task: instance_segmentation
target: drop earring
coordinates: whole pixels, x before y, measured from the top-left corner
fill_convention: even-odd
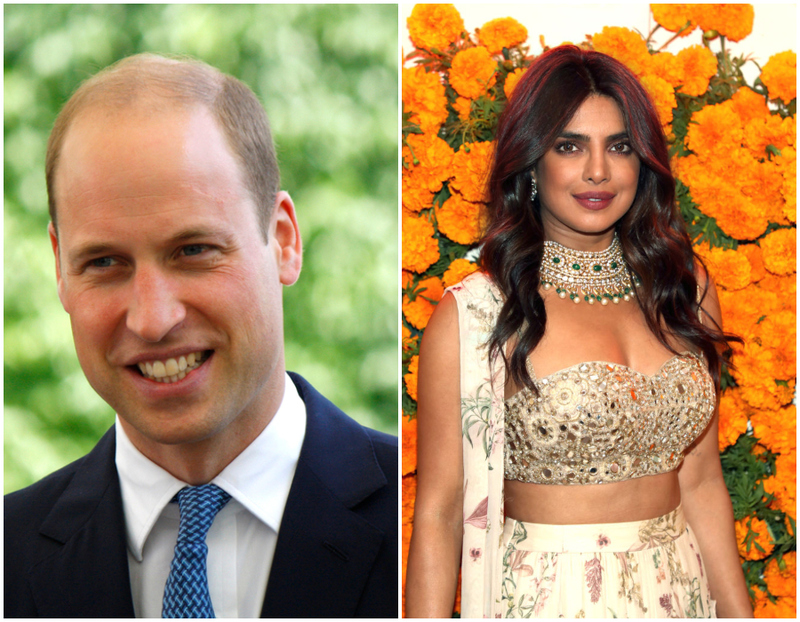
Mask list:
[[[538,191],[537,184],[535,180],[536,179],[532,179],[531,198],[531,202],[533,203],[538,195]]]

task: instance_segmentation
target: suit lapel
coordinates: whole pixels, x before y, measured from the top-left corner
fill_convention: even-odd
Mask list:
[[[386,479],[376,460],[370,440],[358,424],[347,418],[300,377],[291,375],[306,405],[307,415],[306,435],[282,520],[261,617],[353,617],[371,569],[385,539],[385,534],[350,509],[386,484]]]
[[[134,613],[130,588],[123,509],[119,484],[114,461],[115,439],[113,427],[104,436],[95,448],[86,458],[42,525],[41,534],[54,542],[54,552],[42,560],[31,573],[31,588],[39,615],[43,617],[133,617]]]

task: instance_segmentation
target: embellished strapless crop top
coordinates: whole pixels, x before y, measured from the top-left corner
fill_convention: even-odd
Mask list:
[[[540,379],[536,379],[529,361],[528,370],[540,393],[538,397],[525,387],[506,401],[504,467],[506,479],[539,484],[597,484],[615,482],[672,471],[682,463],[684,451],[702,432],[711,420],[715,407],[715,390],[713,382],[700,356],[686,351],[666,361],[654,376],[645,375],[623,365],[597,361],[577,364]]]

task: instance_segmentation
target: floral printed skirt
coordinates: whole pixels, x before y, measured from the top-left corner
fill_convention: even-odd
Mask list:
[[[583,525],[551,525],[519,522],[506,517],[503,537],[502,584],[501,592],[503,616],[511,618],[534,617],[595,617],[600,618],[623,617],[716,617],[698,546],[680,506],[664,516],[644,521]]]

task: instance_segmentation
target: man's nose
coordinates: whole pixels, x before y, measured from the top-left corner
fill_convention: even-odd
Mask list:
[[[133,279],[131,297],[127,311],[126,324],[128,329],[143,341],[154,343],[161,341],[176,327],[182,323],[186,316],[186,308],[178,295],[178,288],[174,278],[155,267],[137,266]]]

